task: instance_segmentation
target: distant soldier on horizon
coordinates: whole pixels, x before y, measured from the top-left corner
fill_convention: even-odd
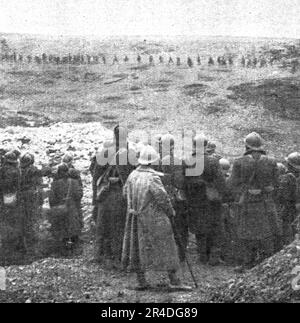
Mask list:
[[[252,61],[253,67],[255,68],[256,67],[258,63],[258,60],[255,56]]]
[[[201,65],[201,60],[200,55],[198,55],[197,60],[197,64],[200,65]]]
[[[163,56],[159,56],[159,61],[161,64],[164,63],[164,60]]]
[[[180,57],[177,57],[176,61],[176,65],[179,66],[181,65],[181,61]]]
[[[29,55],[28,54],[27,59],[28,64],[30,64],[32,61],[32,57],[33,56]]]
[[[42,55],[42,60],[44,64],[47,63],[47,56],[44,52]]]
[[[187,63],[190,68],[194,67],[193,66],[193,62],[191,58],[189,57],[188,56]]]
[[[87,64],[91,64],[91,56],[87,54],[86,56],[87,60]]]
[[[210,55],[208,62],[209,67],[210,66],[214,65],[214,61],[212,57]]]
[[[41,64],[41,58],[39,56],[35,56],[35,63],[40,64]]]
[[[106,64],[106,57],[104,56],[102,56],[102,60],[103,64]]]
[[[126,55],[124,59],[124,61],[126,64],[129,60],[128,56]]]
[[[115,55],[113,59],[113,61],[112,65],[117,64],[118,64],[118,59],[116,55]]]
[[[154,65],[154,59],[152,55],[150,55],[149,60],[150,65]]]
[[[245,57],[243,56],[242,55],[241,62],[242,67],[245,67],[246,63]]]

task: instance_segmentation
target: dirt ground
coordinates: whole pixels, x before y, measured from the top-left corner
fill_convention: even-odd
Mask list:
[[[0,142],[7,147],[18,147],[22,152],[29,151],[35,153],[37,165],[41,166],[58,157],[69,149],[75,153],[75,166],[82,172],[84,187],[83,205],[85,220],[85,231],[87,235],[92,231],[91,208],[91,180],[88,169],[90,158],[105,139],[110,138],[112,127],[119,123],[127,125],[130,131],[130,138],[134,139],[139,129],[160,133],[171,132],[177,134],[184,130],[196,130],[204,133],[217,144],[217,151],[231,160],[243,152],[243,138],[249,132],[256,131],[261,134],[271,155],[281,159],[291,152],[300,149],[300,115],[299,111],[300,95],[300,74],[275,66],[263,68],[219,67],[208,67],[205,61],[210,53],[223,54],[226,43],[215,40],[206,42],[153,42],[146,44],[142,42],[110,44],[100,42],[93,45],[100,53],[128,54],[132,61],[139,50],[143,51],[143,64],[123,63],[116,65],[73,66],[35,65],[22,64],[18,65],[0,64]],[[4,294],[0,292],[0,301],[55,302],[152,302],[182,302],[207,301],[207,290],[236,277],[231,268],[224,266],[214,268],[197,265],[193,249],[191,252],[192,263],[199,283],[199,288],[190,293],[136,292],[126,288],[134,283],[134,278],[114,270],[96,265],[92,261],[90,239],[88,235],[83,256],[72,259],[58,259],[48,258],[29,265],[7,267],[8,291]],[[189,53],[196,55],[197,51],[204,57],[202,65],[188,68],[185,63],[181,66],[158,64],[151,66],[145,63],[149,54],[169,56],[181,55],[183,63]],[[237,56],[242,47],[250,48],[262,46],[265,42],[257,43],[232,41],[229,45],[231,51]],[[56,43],[40,42],[44,48],[53,49]],[[185,268],[183,281],[193,285]],[[19,49],[24,49],[25,40],[16,42]],[[37,52],[37,47],[32,46],[29,50]],[[64,48],[59,42],[60,51]],[[30,138],[29,143],[23,138]]]

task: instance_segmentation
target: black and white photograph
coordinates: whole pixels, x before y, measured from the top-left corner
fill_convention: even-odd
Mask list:
[[[97,317],[131,320],[141,318],[200,318],[199,303],[300,303],[300,0],[0,0],[0,303],[98,303]],[[143,303],[147,310],[138,310]]]

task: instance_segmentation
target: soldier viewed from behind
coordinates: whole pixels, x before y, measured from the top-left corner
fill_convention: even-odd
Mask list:
[[[210,66],[214,65],[214,61],[212,57],[209,57],[208,64]]]
[[[300,203],[300,198],[299,194],[300,190],[300,153],[295,152],[286,157],[287,170],[285,174],[280,177],[280,182],[278,196],[279,211],[283,222],[283,244],[286,245],[291,243],[294,239],[296,233],[294,223],[298,214],[297,209],[297,204]]]
[[[208,155],[206,151],[208,142],[206,138],[198,134],[193,140],[193,153],[185,161],[185,170],[195,168],[195,160],[202,164],[204,168],[202,174],[198,174],[194,176],[185,176],[185,181],[186,195],[189,208],[189,224],[190,230],[196,237],[199,259],[200,262],[204,264],[208,262],[212,265],[216,265],[219,263],[221,254],[221,241],[219,241],[221,234],[221,214],[212,207],[213,203],[220,203],[223,195],[226,189],[225,180],[222,174],[218,159]]]
[[[191,69],[193,66],[193,62],[191,58],[189,56],[187,60],[187,64]]]
[[[181,263],[185,262],[186,251],[188,243],[188,237],[189,233],[188,224],[188,210],[187,199],[185,195],[184,186],[185,181],[183,167],[183,160],[175,155],[174,149],[175,147],[175,139],[172,135],[168,134],[162,136],[161,140],[162,150],[161,169],[164,174],[162,181],[170,198],[174,209],[176,213],[174,220],[174,235],[179,251],[179,258]]]
[[[51,185],[51,189],[49,199],[51,209],[48,219],[51,224],[51,232],[56,242],[57,251],[63,255],[67,255],[71,251],[78,245],[82,227],[81,213],[78,207],[83,196],[83,191],[78,180],[70,177],[68,166],[65,164],[61,164],[58,168],[57,175]]]
[[[24,238],[24,224],[21,212],[20,187],[21,181],[21,175],[18,158],[15,153],[9,152],[4,155],[3,162],[0,171],[0,193],[1,197],[0,202],[0,231],[2,247],[1,250],[1,265],[15,264],[23,260],[23,257],[26,252],[26,246]]]
[[[21,211],[23,219],[24,227],[24,240],[26,244],[27,253],[33,256],[35,252],[34,248],[37,241],[36,233],[36,225],[38,220],[40,216],[40,206],[44,203],[41,194],[42,176],[43,176],[42,172],[34,166],[34,155],[27,153],[21,157],[20,162],[21,172],[20,195],[20,199]]]
[[[137,274],[138,290],[144,290],[150,288],[146,275],[148,271],[164,272],[168,273],[170,283],[169,288],[178,288],[180,285],[180,281],[176,274],[180,267],[171,222],[175,218],[175,213],[170,199],[164,187],[160,178],[163,174],[156,172],[152,167],[153,164],[159,161],[159,154],[150,145],[142,149],[138,162],[140,166],[134,171],[130,175],[124,187],[124,195],[127,201],[127,212],[125,233],[122,257],[122,264],[124,269]]]
[[[263,146],[263,141],[259,134],[254,132],[248,135],[245,140],[246,151],[243,157],[235,160],[230,180],[230,184],[233,190],[237,193],[238,215],[237,233],[241,244],[243,259],[242,267],[237,269],[240,271],[250,268],[255,265],[260,261],[272,255],[274,251],[274,237],[281,234],[281,224],[277,212],[274,200],[275,189],[278,184],[278,170],[276,161],[272,158],[267,156]]]

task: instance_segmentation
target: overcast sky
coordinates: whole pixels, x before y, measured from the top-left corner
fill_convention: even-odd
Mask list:
[[[225,35],[241,36],[286,37],[300,38],[300,0],[0,0],[0,32],[18,32],[42,34],[69,35],[97,35],[101,36],[114,35]]]

